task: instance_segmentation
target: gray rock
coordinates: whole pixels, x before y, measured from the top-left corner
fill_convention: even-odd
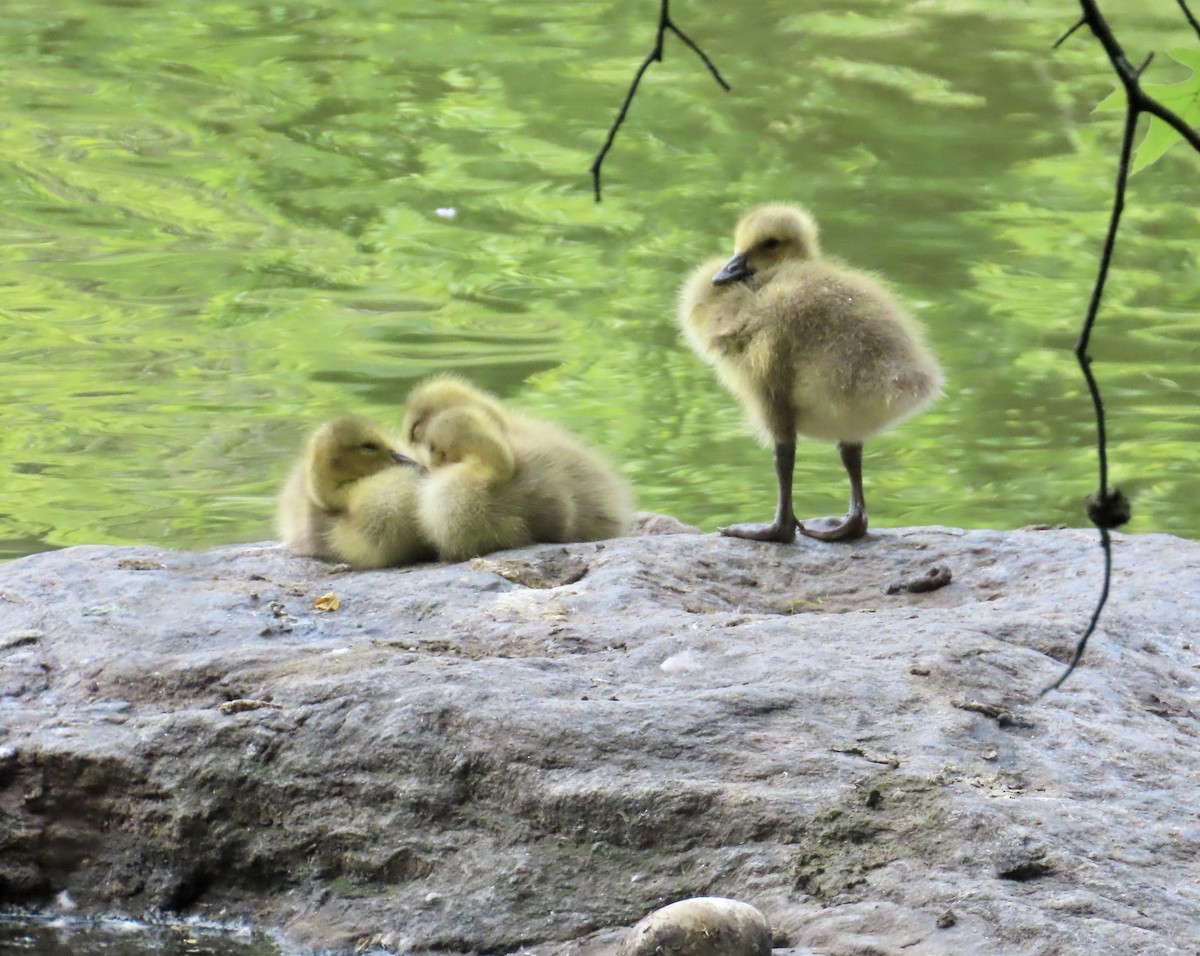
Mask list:
[[[175,910],[278,926],[295,949],[379,947],[399,952],[610,954],[646,913],[682,897],[716,895],[748,901],[766,914],[782,952],[918,954],[1195,953],[1200,944],[1200,756],[1197,706],[1200,544],[1162,536],[1116,536],[1113,598],[1082,667],[1061,692],[1038,697],[1067,660],[1099,590],[1100,553],[1093,533],[1063,530],[1000,532],[929,528],[880,531],[855,544],[771,545],[690,533],[665,521],[638,538],[507,552],[468,564],[350,573],[267,546],[233,546],[196,554],[149,548],[80,547],[28,557],[0,567],[0,902],[49,906],[64,889],[83,912]],[[884,593],[891,582],[918,580],[936,565],[952,571],[951,583],[932,591]],[[331,592],[341,600],[336,612],[314,609]]]

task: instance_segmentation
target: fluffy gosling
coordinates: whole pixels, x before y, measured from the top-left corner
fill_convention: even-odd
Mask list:
[[[773,444],[778,496],[774,521],[763,524],[740,524],[720,529],[724,535],[767,541],[793,542],[797,531],[821,540],[851,540],[865,535],[868,524],[862,481],[862,449],[864,440],[923,409],[939,394],[944,378],[919,326],[878,279],[821,256],[815,220],[800,207],[772,203],[752,210],[736,226],[732,259],[709,261],[692,273],[681,290],[678,320],[689,343],[702,359],[714,366],[722,383],[742,404],[764,439]],[[850,506],[845,519],[831,529],[818,529],[796,520],[792,500],[796,436],[836,441],[850,484]]]

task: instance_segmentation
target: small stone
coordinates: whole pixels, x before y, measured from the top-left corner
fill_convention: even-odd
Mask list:
[[[956,925],[957,920],[953,910],[947,909],[938,917],[936,925],[940,929],[946,929]]]
[[[944,565],[933,565],[927,569],[925,573],[915,576],[898,579],[888,584],[885,588],[885,593],[890,595],[904,592],[913,593],[924,593],[939,589],[950,584],[952,580],[952,573],[949,567]]]
[[[655,911],[636,924],[617,951],[617,956],[771,956],[772,936],[768,921],[758,909],[747,903],[720,897],[699,897],[679,901]]]

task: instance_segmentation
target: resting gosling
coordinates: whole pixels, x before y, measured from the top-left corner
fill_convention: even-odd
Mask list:
[[[423,441],[426,425],[432,416],[451,408],[469,406],[476,408],[503,430],[507,431],[509,417],[497,398],[478,388],[462,377],[451,373],[442,373],[429,378],[412,390],[407,399],[402,427],[403,440],[411,447],[417,448]]]
[[[437,554],[420,526],[417,516],[418,490],[423,481],[423,469],[410,461],[351,482],[345,511],[335,517],[327,535],[329,549],[333,556],[357,569],[383,568],[434,560]]]
[[[725,535],[766,541],[793,542],[797,531],[821,540],[851,540],[865,535],[868,523],[862,484],[862,448],[864,440],[926,407],[940,392],[944,378],[919,326],[876,278],[821,256],[816,223],[806,211],[793,205],[771,204],[754,209],[740,221],[735,231],[734,254],[728,261],[712,260],[693,272],[680,291],[679,322],[693,350],[715,368],[722,383],[740,400],[765,440],[773,443],[779,497],[775,518],[770,524],[741,524],[719,529]],[[849,512],[841,523],[827,531],[805,526],[794,517],[792,497],[796,435],[836,441],[851,487]]]
[[[355,415],[346,415],[327,421],[315,430],[308,440],[304,453],[293,469],[281,492],[275,522],[285,546],[302,554],[330,559],[337,557],[330,542],[330,534],[338,518],[346,513],[352,488],[359,480],[402,464],[415,465],[412,459],[394,450],[387,438],[374,423]]]
[[[410,398],[404,426],[415,456],[431,470],[419,493],[418,519],[443,560],[461,560],[493,551],[536,543],[597,540],[626,533],[632,515],[631,497],[625,483],[601,458],[554,424],[507,409],[495,398],[460,379],[441,376],[417,388]]]

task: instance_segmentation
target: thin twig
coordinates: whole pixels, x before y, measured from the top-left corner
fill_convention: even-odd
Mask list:
[[[1071,675],[1082,658],[1089,639],[1096,628],[1101,612],[1106,603],[1109,591],[1112,567],[1110,534],[1107,528],[1100,527],[1101,543],[1104,553],[1104,579],[1100,597],[1085,632],[1078,642],[1072,658],[1062,675],[1054,682],[1042,690],[1043,695],[1060,688]]]
[[[1077,31],[1087,23],[1086,18],[1081,18],[1077,22],[1064,33],[1053,45],[1052,49],[1057,49],[1061,46]]]
[[[1186,0],[1176,0],[1189,23],[1200,38],[1200,25],[1187,5]]]
[[[1138,110],[1132,99],[1127,99],[1125,124],[1118,166],[1118,174],[1108,228],[1103,246],[1099,268],[1075,352],[1093,402],[1096,420],[1099,481],[1098,508],[1109,501],[1106,421],[1103,400],[1091,366],[1091,359],[1088,350],[1110,268],[1123,209],[1138,115]],[[1099,599],[1086,629],[1079,641],[1072,659],[1060,677],[1043,690],[1042,694],[1059,689],[1075,670],[1097,625],[1108,598],[1111,577],[1112,551],[1108,523],[1097,515],[1094,519],[1100,531],[1100,542],[1104,555],[1104,579]]]
[[[1153,57],[1152,52],[1137,69],[1129,62],[1094,0],[1080,0],[1082,19],[1059,42],[1065,41],[1082,23],[1088,26],[1103,48],[1125,91],[1126,97],[1125,119],[1113,202],[1097,275],[1075,352],[1093,403],[1096,416],[1099,490],[1089,501],[1088,514],[1100,533],[1100,544],[1104,554],[1104,579],[1097,605],[1068,665],[1058,680],[1044,689],[1043,694],[1061,687],[1079,663],[1096,628],[1109,595],[1112,564],[1111,531],[1129,519],[1129,504],[1119,490],[1109,488],[1105,411],[1099,386],[1092,370],[1088,349],[1101,303],[1112,259],[1124,204],[1138,119],[1142,112],[1150,113],[1168,123],[1200,153],[1200,136],[1179,117],[1141,89],[1140,78]],[[1183,0],[1178,0],[1191,22],[1195,24]]]
[[[1119,159],[1117,178],[1113,202],[1097,275],[1075,352],[1094,404],[1096,414],[1100,496],[1102,500],[1108,497],[1107,444],[1104,408],[1099,388],[1091,368],[1091,359],[1087,352],[1098,313],[1110,268],[1123,209],[1138,115],[1137,106],[1130,100],[1127,104],[1124,130]]]
[[[731,89],[705,52],[674,23],[669,14],[669,0],[661,0],[660,11],[654,46],[638,68],[624,100],[601,148],[590,168],[592,175],[596,202],[601,202],[601,168],[603,161],[613,144],[617,133],[624,121],[642,78],[652,62],[662,62],[664,51],[664,36],[668,29],[698,55],[720,86],[727,92]]]
[[[700,47],[688,36],[681,31],[672,21],[668,20],[667,27],[674,33],[691,49],[697,54],[719,85],[728,93],[731,89],[730,84],[723,78],[715,65]],[[664,10],[666,5],[664,1]]]

